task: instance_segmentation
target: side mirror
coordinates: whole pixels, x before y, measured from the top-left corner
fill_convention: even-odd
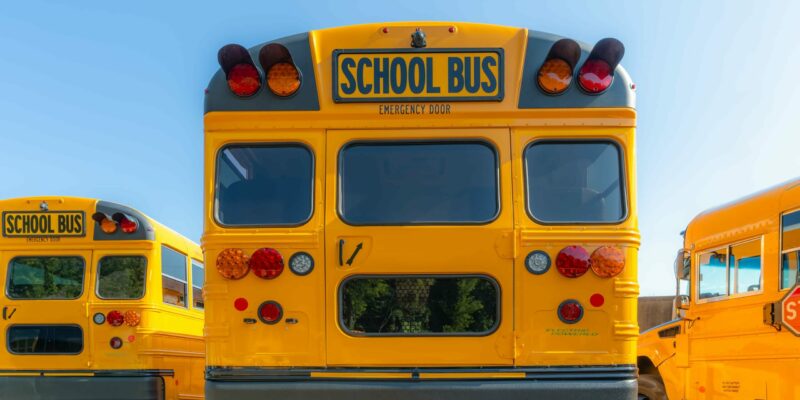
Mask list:
[[[685,311],[689,309],[690,299],[688,295],[676,295],[673,301],[673,305],[674,315],[677,318],[685,318]]]
[[[677,256],[674,265],[676,280],[689,280],[690,276],[691,266],[691,253],[684,249],[680,249],[677,254]]]

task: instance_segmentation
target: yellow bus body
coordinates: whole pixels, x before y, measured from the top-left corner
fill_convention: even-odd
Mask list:
[[[779,306],[775,306],[796,282],[787,280],[786,284],[781,283],[782,244],[791,241],[797,246],[797,232],[783,234],[782,218],[800,210],[800,179],[791,181],[702,213],[692,220],[686,229],[684,249],[689,252],[691,263],[689,302],[684,311],[684,318],[669,322],[642,333],[638,346],[640,374],[653,376],[662,381],[669,399],[790,399],[800,397],[800,387],[793,375],[800,364],[800,339],[784,328],[780,328]],[[711,298],[704,296],[699,289],[701,256],[728,248],[733,262],[738,249],[751,243],[760,257],[760,277],[753,276],[747,291]],[[730,273],[730,279],[734,279],[736,273]],[[796,272],[796,260],[792,266]],[[711,280],[709,272],[705,278]]]
[[[0,296],[0,336],[2,343],[0,354],[0,399],[53,398],[68,392],[71,398],[99,399],[104,398],[134,399],[203,399],[204,342],[202,337],[203,313],[201,309],[164,304],[162,300],[162,281],[161,254],[163,245],[185,256],[188,274],[192,273],[191,264],[202,265],[202,252],[198,245],[135,210],[109,202],[83,198],[47,196],[1,200],[0,206],[3,216],[3,235],[0,239],[0,280],[5,285],[4,296]],[[66,257],[81,258],[84,268],[80,296],[68,299],[30,299],[13,297],[10,293],[12,261],[27,257]],[[137,299],[111,300],[100,298],[97,291],[97,271],[99,263],[107,256],[140,256],[146,259],[143,297]],[[49,354],[45,346],[43,354],[23,354],[12,352],[10,333],[14,328],[30,326],[77,326],[82,334],[82,344],[76,354]],[[49,232],[32,232],[14,217],[30,214],[53,217],[65,211],[81,216],[83,228],[67,236],[51,221]],[[131,239],[121,232],[105,237],[92,217],[98,210],[109,213],[124,212],[138,220],[137,239]],[[124,313],[130,311],[138,313],[141,322],[134,326],[125,323],[112,327],[104,317],[114,310]],[[115,337],[123,340],[120,349],[113,349],[109,343]],[[93,319],[101,316],[104,322],[99,324]],[[188,296],[192,295],[192,286],[188,283]],[[193,304],[194,299],[186,297],[187,304]],[[187,282],[193,282],[189,274]]]
[[[211,270],[206,278],[207,314],[205,329],[207,344],[207,398],[254,398],[260,390],[293,390],[259,385],[270,380],[308,381],[307,393],[348,396],[313,384],[334,382],[391,381],[384,389],[388,391],[399,382],[446,381],[453,385],[502,380],[523,384],[552,374],[612,366],[624,369],[607,376],[635,376],[635,348],[638,331],[636,309],[639,235],[636,199],[635,111],[632,107],[519,108],[526,45],[531,46],[527,29],[465,23],[412,22],[362,25],[308,32],[312,69],[302,71],[305,85],[310,74],[316,79],[318,111],[208,110],[219,87],[209,87],[205,120],[205,228],[202,243],[210,270],[224,249],[241,249],[247,256],[264,247],[276,249],[287,261],[293,253],[306,252],[316,261],[312,272],[301,277],[286,270],[274,280],[261,280],[252,273],[239,280],[230,280]],[[448,225],[362,226],[345,223],[338,214],[339,160],[342,149],[352,142],[473,140],[491,144],[498,156],[500,213],[490,222],[476,226]],[[432,337],[367,337],[345,333],[338,319],[340,285],[351,276],[372,275],[478,274],[492,277],[501,289],[499,327],[489,335]],[[504,57],[505,96],[502,101],[476,102],[441,101],[348,103],[332,99],[332,54],[338,49],[405,49],[417,27],[427,33],[428,48],[502,48]],[[544,224],[527,217],[523,152],[533,141],[550,140],[607,140],[619,146],[622,156],[627,214],[622,221],[610,224]],[[215,176],[223,147],[238,144],[273,144],[298,143],[313,152],[313,213],[306,223],[288,227],[230,227],[218,221]],[[590,252],[603,245],[622,248],[627,261],[623,273],[607,280],[590,272],[575,280],[561,276],[554,267],[543,276],[526,272],[525,258],[533,250],[545,251],[554,262],[561,248],[572,245],[585,246]],[[570,326],[559,321],[556,309],[565,299],[577,299],[587,310],[580,323]],[[258,304],[271,299],[283,306],[283,320],[272,326],[257,321]],[[602,294],[606,303],[598,308],[589,305],[592,294]],[[233,307],[237,299],[247,299],[249,307],[242,312]],[[629,85],[626,73],[619,68],[616,84]],[[340,261],[356,252],[360,252],[351,266]],[[414,115],[395,113],[399,104]],[[444,112],[429,114],[434,104]]]

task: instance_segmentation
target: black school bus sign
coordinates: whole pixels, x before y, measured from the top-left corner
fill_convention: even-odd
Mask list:
[[[504,80],[503,69],[503,49],[432,49],[428,50],[404,49],[340,50],[333,51],[333,98],[335,102],[437,101],[501,101],[503,97]]]

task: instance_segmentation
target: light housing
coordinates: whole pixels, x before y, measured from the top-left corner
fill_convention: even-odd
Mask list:
[[[228,248],[219,253],[216,260],[216,269],[224,278],[236,280],[242,278],[248,274],[249,270],[248,256],[242,249],[234,248]]]
[[[266,324],[271,325],[278,323],[282,318],[283,314],[283,310],[280,304],[274,301],[266,301],[259,306],[258,311],[258,316],[261,321]]]
[[[117,337],[112,337],[109,342],[109,344],[111,348],[116,350],[121,348],[123,344],[123,340],[121,338]]]
[[[610,278],[618,275],[625,269],[625,256],[623,252],[619,247],[613,246],[601,246],[592,253],[590,260],[591,267],[595,274],[602,278]]]
[[[117,231],[118,225],[116,221],[110,216],[102,212],[96,212],[92,215],[92,219],[97,222],[103,232],[107,234],[112,234]]]
[[[120,312],[116,310],[111,310],[113,311],[108,312],[106,316],[106,320],[110,326],[120,326],[125,322],[125,318],[123,314]]]
[[[580,321],[584,314],[584,310],[582,305],[576,300],[569,299],[564,301],[559,305],[557,313],[559,319],[563,322],[567,324],[574,324]]]
[[[263,70],[265,71],[267,85],[272,93],[280,97],[287,97],[297,92],[301,85],[302,81],[301,75],[299,70],[293,61],[289,50],[283,45],[276,43],[271,43],[262,47],[259,52],[259,61]]]
[[[588,251],[584,248],[580,246],[567,246],[558,253],[556,260],[556,269],[564,276],[570,278],[576,278],[585,274],[590,266],[590,257]]]
[[[242,46],[237,44],[228,44],[220,49],[218,53],[218,61],[225,75],[230,90],[236,95],[240,97],[248,97],[253,95],[258,92],[261,86],[261,75],[252,59],[248,50]]]
[[[539,70],[537,76],[537,81],[539,88],[547,94],[554,95],[560,94],[567,90],[571,84],[575,67],[580,57],[581,52],[578,43],[571,39],[564,38],[557,41],[552,45],[545,60]]]
[[[138,230],[139,224],[138,220],[136,218],[124,213],[118,212],[113,215],[112,218],[119,226],[122,232],[129,234],[134,233]]]
[[[272,248],[262,248],[255,251],[249,259],[249,266],[255,275],[261,278],[270,280],[278,277],[283,272],[284,266],[283,258],[279,252]]]
[[[546,252],[539,250],[534,250],[527,255],[525,259],[525,266],[527,270],[531,273],[535,275],[540,275],[546,273],[550,269],[551,265],[551,260],[549,256]]]
[[[93,321],[95,324],[100,325],[104,324],[106,320],[106,318],[104,314],[100,312],[98,312],[93,315]]]
[[[610,87],[613,82],[614,71],[624,55],[624,46],[619,40],[612,38],[605,38],[597,42],[587,59],[579,70],[578,78],[581,89],[588,94],[594,95],[603,93]]]
[[[297,252],[292,255],[289,260],[289,267],[291,271],[295,274],[299,276],[303,276],[307,275],[313,271],[314,265],[314,261],[313,257],[309,254],[305,252]]]

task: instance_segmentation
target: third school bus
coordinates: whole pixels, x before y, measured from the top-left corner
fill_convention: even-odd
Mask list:
[[[205,102],[205,255],[216,270],[206,278],[207,398],[251,399],[271,397],[350,399],[370,398],[515,399],[531,398],[632,399],[637,394],[635,361],[638,229],[636,198],[634,136],[636,118],[633,85],[622,66],[623,44],[611,38],[592,45],[525,29],[480,24],[419,22],[362,25],[313,31],[266,42],[248,49],[227,44],[218,53],[220,68],[208,86]]]

